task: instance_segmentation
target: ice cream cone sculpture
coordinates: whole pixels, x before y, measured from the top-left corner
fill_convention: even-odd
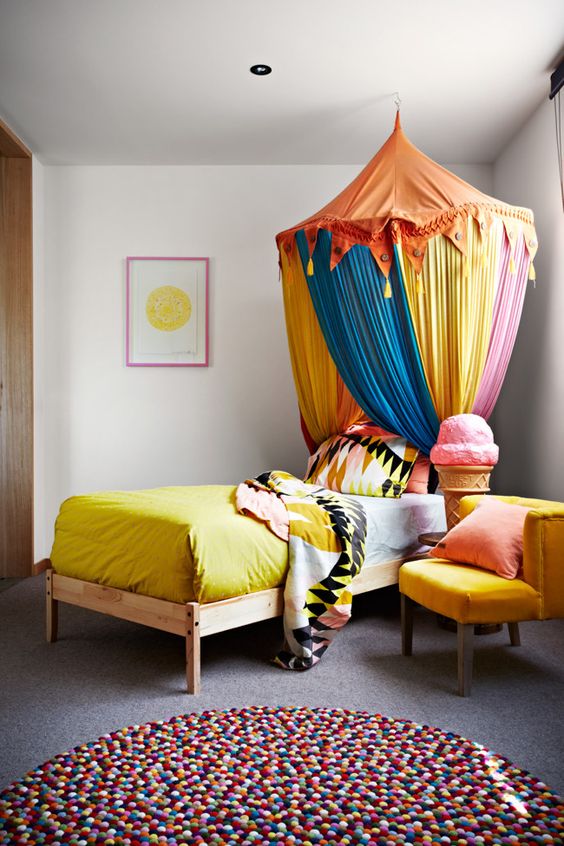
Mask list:
[[[490,490],[489,486],[490,474],[498,459],[499,450],[493,439],[492,430],[480,416],[471,414],[461,414],[448,418],[441,423],[437,442],[431,451],[430,457],[436,468],[439,479],[439,486],[445,498],[445,509],[448,531],[460,521],[460,501],[465,495],[485,494]]]
[[[443,493],[445,501],[445,509],[447,525],[447,530],[449,530],[460,521],[460,513],[459,509],[461,497],[474,494],[485,494],[490,490],[489,485],[490,476],[493,466],[435,465],[439,479],[439,486]]]

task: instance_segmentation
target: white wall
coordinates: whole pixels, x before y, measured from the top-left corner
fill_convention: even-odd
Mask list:
[[[534,210],[539,244],[539,250],[534,262],[537,277],[536,288],[529,282],[522,318],[513,355],[498,403],[490,421],[500,448],[500,462],[491,478],[496,490],[504,493],[521,494],[564,501],[564,216],[560,193],[553,104],[547,98],[499,157],[494,166],[494,194],[502,200]]]
[[[220,167],[43,167],[37,187],[38,264],[36,276],[36,560],[49,554],[54,520],[61,501],[70,495],[102,489],[209,483],[234,483],[267,469],[280,468],[302,475],[306,460],[288,355],[274,236],[322,207],[357,174],[361,166]],[[209,368],[126,368],[124,363],[125,263],[126,255],[210,256],[210,335],[211,363]],[[452,169],[490,194],[491,168],[456,165]]]

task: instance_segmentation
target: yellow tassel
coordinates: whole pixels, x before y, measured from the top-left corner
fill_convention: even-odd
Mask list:
[[[487,264],[487,255],[485,247],[482,252],[481,259],[481,264],[482,268],[486,268]]]
[[[510,256],[509,270],[511,274],[515,274],[516,270],[514,258],[513,256]]]
[[[307,269],[307,275],[309,276],[313,276],[314,272],[313,261],[311,257],[308,262]]]
[[[469,274],[469,267],[468,262],[466,258],[464,258],[463,261],[463,278],[467,278]]]
[[[387,278],[384,290],[384,298],[391,298],[392,296],[392,289],[390,283],[389,278]]]
[[[424,292],[424,288],[421,273],[419,273],[418,275],[417,273],[416,286],[416,293],[419,294],[423,294]]]
[[[533,262],[532,261],[530,262],[528,278],[531,282],[536,280],[536,273]]]

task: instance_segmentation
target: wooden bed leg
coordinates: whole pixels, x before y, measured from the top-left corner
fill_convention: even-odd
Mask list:
[[[46,571],[46,640],[51,643],[57,641],[58,627],[58,601],[53,598],[53,569],[49,567]]]
[[[403,593],[401,595],[401,624],[402,646],[402,655],[407,656],[412,656],[413,616],[413,611],[414,601]]]
[[[199,617],[199,603],[195,602],[191,602],[186,604],[186,668],[187,690],[189,694],[199,694],[201,689],[200,682],[200,640]]]

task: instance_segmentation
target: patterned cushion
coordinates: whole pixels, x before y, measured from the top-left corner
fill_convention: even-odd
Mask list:
[[[389,434],[379,436],[363,435],[349,431],[345,434],[333,436],[324,442],[310,458],[305,481],[314,484],[318,484],[338,492],[369,496],[375,496],[399,498],[404,491],[418,454],[417,449],[407,442],[405,438]]]
[[[429,492],[429,480],[431,465],[429,458],[419,452],[412,472],[405,488],[405,493],[423,493],[425,494]],[[370,435],[388,439],[393,438],[398,438],[399,436],[389,432],[369,421],[364,422],[351,425],[344,434],[352,433],[362,435]]]

